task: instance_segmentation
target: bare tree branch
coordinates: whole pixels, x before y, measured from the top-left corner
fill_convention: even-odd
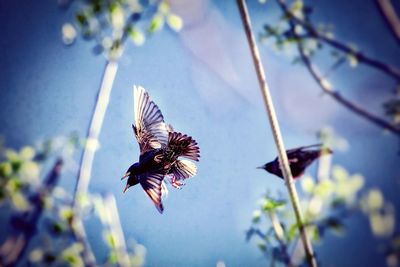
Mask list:
[[[391,2],[391,0],[376,0],[376,2],[378,6],[381,13],[396,39],[400,42],[400,20],[396,13],[396,12]]]
[[[327,36],[320,33],[308,22],[295,16],[289,9],[286,4],[284,0],[278,0],[278,3],[285,15],[287,15],[289,20],[293,23],[301,26],[308,31],[310,37],[317,39],[343,52],[353,55],[358,61],[366,64],[377,69],[390,76],[397,80],[400,80],[400,69],[382,62],[376,59],[371,58],[359,51],[332,38]],[[298,35],[299,39],[302,36]]]
[[[336,90],[331,87],[330,83],[327,82],[327,80],[321,77],[317,69],[311,62],[310,58],[305,54],[304,49],[300,41],[298,44],[298,49],[302,59],[305,65],[311,74],[314,79],[326,94],[330,95],[330,96],[350,110],[359,115],[363,117],[369,121],[382,128],[390,131],[400,136],[400,130],[399,128],[384,120],[375,115],[370,113],[361,107],[345,98]]]
[[[369,121],[382,128],[388,130],[397,135],[400,135],[400,128],[397,127],[373,114],[370,113],[361,107],[350,101],[342,96],[337,90],[333,89],[330,83],[324,78],[322,76],[317,69],[312,63],[310,57],[306,54],[301,40],[295,30],[294,31],[295,24],[293,20],[289,20],[291,34],[298,39],[297,45],[300,56],[305,65],[314,79],[325,93],[329,95],[350,110],[359,115],[363,117]],[[278,2],[283,11],[286,12],[287,8],[283,0],[278,0]]]

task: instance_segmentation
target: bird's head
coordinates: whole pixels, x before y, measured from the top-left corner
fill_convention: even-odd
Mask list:
[[[123,191],[125,193],[129,187],[133,186],[139,183],[139,182],[136,176],[138,165],[138,163],[134,163],[136,164],[131,165],[128,169],[125,174],[121,179],[122,180],[128,177],[126,185]]]
[[[277,160],[275,160],[258,167],[258,169],[263,169],[272,174],[276,174],[281,173],[281,170],[279,168],[279,162],[278,164]]]

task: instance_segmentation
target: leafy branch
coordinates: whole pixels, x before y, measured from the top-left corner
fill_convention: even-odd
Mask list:
[[[57,138],[53,141],[49,140],[40,145],[36,148],[29,146],[24,147],[18,152],[12,149],[0,148],[0,208],[2,213],[10,215],[3,217],[1,222],[5,229],[10,229],[6,238],[0,246],[0,266],[33,266],[56,265],[79,267],[88,266],[140,266],[144,265],[145,248],[141,245],[135,243],[128,247],[125,243],[114,198],[111,194],[103,196],[88,194],[80,198],[81,213],[78,218],[71,207],[73,196],[57,185],[62,176],[61,167],[65,165],[66,170],[72,163],[72,156],[80,142],[75,134],[68,138]],[[86,237],[76,225],[83,227],[83,219],[87,216],[92,216],[95,212],[98,216],[103,226],[104,240],[109,248],[109,256],[103,260],[96,260],[93,255],[87,241]],[[46,169],[52,158],[56,159],[44,179],[40,181],[40,173],[42,169]],[[84,249],[94,257],[90,260],[83,254]]]
[[[356,216],[365,215],[369,220],[371,232],[378,238],[385,240],[385,246],[382,254],[388,262],[397,262],[400,258],[398,242],[399,238],[395,231],[395,213],[393,204],[385,200],[381,191],[375,187],[363,191],[364,179],[359,173],[349,174],[344,167],[337,165],[331,166],[330,161],[322,161],[322,157],[319,162],[316,178],[306,175],[299,180],[303,200],[301,204],[304,211],[304,218],[306,231],[312,239],[313,244],[317,244],[330,232],[340,237],[344,236],[346,232],[346,222]],[[251,226],[247,233],[247,240],[257,240],[257,245],[266,258],[272,258],[272,266],[276,263],[302,265],[305,261],[304,256],[299,248],[299,235],[297,231],[298,226],[296,220],[288,207],[286,199],[267,192],[261,200],[259,208],[254,211]],[[343,140],[324,129],[318,134],[324,144],[337,149],[342,147]]]

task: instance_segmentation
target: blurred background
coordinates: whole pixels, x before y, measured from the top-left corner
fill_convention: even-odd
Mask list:
[[[70,241],[52,247],[52,239],[66,238],[47,229],[69,229],[61,222],[71,220],[65,210],[73,194],[88,129],[107,62],[118,66],[98,140],[88,190],[92,196],[87,201],[83,223],[89,244],[99,266],[124,265],[109,257],[114,242],[107,242],[103,231],[112,232],[109,221],[100,213],[109,205],[104,193],[109,193],[119,215],[120,227],[127,243],[132,244],[131,266],[266,266],[275,260],[284,265],[270,248],[278,246],[274,240],[266,242],[267,238],[245,237],[254,223],[267,234],[270,222],[268,216],[259,222],[257,211],[270,196],[287,201],[287,190],[282,180],[256,167],[274,159],[277,154],[236,3],[231,1],[91,1],[35,1],[0,1],[0,119],[2,144],[2,203],[0,241],[3,245],[11,235],[26,231],[32,209],[43,202],[34,197],[58,157],[64,161],[56,187],[51,194],[56,211],[47,210],[27,240],[32,239],[18,261],[19,266],[42,265],[49,253],[54,257],[47,264],[57,266],[87,264],[65,257],[65,249],[71,249]],[[338,217],[340,231],[326,231],[313,243],[317,257],[323,266],[397,266],[399,262],[400,182],[399,146],[400,122],[400,72],[388,70],[400,67],[399,38],[378,1],[291,1],[283,4],[294,13],[294,17],[285,16],[277,1],[246,1],[280,124],[286,148],[324,142],[334,150],[328,167],[332,170],[332,184],[342,180],[341,191],[348,189],[356,174],[355,190],[341,194],[353,198],[345,204],[356,212]],[[197,175],[189,179],[181,190],[170,187],[168,198],[164,200],[165,211],[161,216],[140,187],[135,187],[122,194],[125,183],[119,180],[130,165],[138,160],[139,150],[131,128],[133,121],[133,85],[142,85],[161,110],[167,123],[173,124],[175,130],[191,135],[199,143],[201,154]],[[334,90],[380,120],[377,124],[346,107],[322,90],[324,86]],[[322,87],[314,80],[299,54],[298,44],[322,74]],[[335,205],[326,205],[324,195],[313,218],[335,211]],[[317,185],[317,164],[306,170],[307,181]],[[288,231],[292,214],[290,202],[284,207],[287,213],[280,218]],[[300,197],[307,199],[311,192],[305,183],[296,182]],[[386,0],[396,13],[400,15],[400,3]],[[2,246],[0,252],[4,260],[11,252]],[[95,10],[96,5],[105,8],[89,14],[88,8]],[[73,254],[79,258],[82,253],[80,246]],[[336,40],[343,47],[332,45],[329,40]],[[299,25],[290,32],[290,22]],[[392,127],[389,131],[381,122]],[[90,215],[94,209],[99,216]],[[46,157],[38,157],[44,150]],[[288,245],[295,241],[287,239]]]

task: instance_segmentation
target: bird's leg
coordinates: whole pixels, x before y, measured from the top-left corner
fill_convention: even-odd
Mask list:
[[[184,184],[177,180],[176,179],[176,178],[172,173],[171,178],[171,184],[174,188],[181,189],[181,188]]]

